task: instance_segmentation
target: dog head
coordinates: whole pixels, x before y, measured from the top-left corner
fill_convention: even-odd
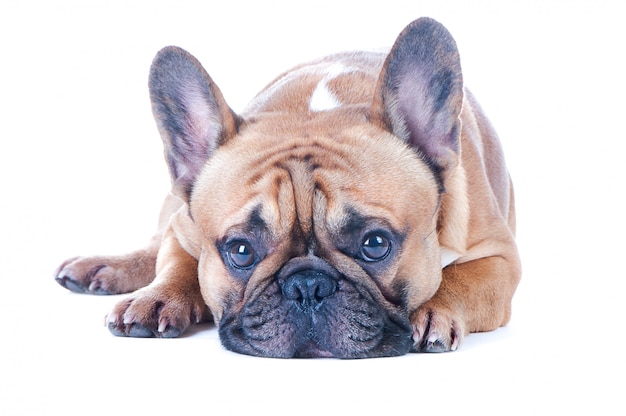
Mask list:
[[[412,349],[410,313],[434,294],[441,280],[441,257],[438,233],[441,199],[448,177],[458,163],[460,120],[463,91],[458,54],[453,39],[441,25],[429,19],[420,19],[406,28],[380,66],[373,82],[362,82],[362,88],[371,98],[366,102],[319,112],[257,112],[240,117],[229,108],[217,87],[196,59],[180,48],[166,47],[156,57],[151,70],[150,85],[153,109],[164,144],[175,193],[188,203],[187,225],[177,232],[182,243],[197,248],[198,272],[202,293],[219,326],[221,341],[228,349],[247,354],[276,357],[336,357],[347,358],[400,355]]]

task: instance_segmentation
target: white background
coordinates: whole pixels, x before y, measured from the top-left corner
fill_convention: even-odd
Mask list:
[[[625,414],[624,301],[625,213],[625,11],[618,1],[345,1],[280,2],[196,1],[3,1],[0,10],[0,415],[66,414],[75,415],[121,414],[317,414],[367,415],[414,414]],[[267,82],[290,65],[334,51],[390,46],[407,23],[424,14],[444,22],[459,43],[466,84],[473,90],[501,136],[517,191],[519,243],[524,269],[510,325],[489,334],[471,334],[458,352],[436,355],[413,354],[398,358],[349,361],[331,360],[276,360],[247,357],[227,352],[219,344],[215,328],[208,325],[178,340],[114,338],[103,325],[103,317],[119,297],[94,297],[69,293],[54,282],[52,272],[64,258],[77,255],[122,253],[145,244],[153,230],[161,201],[169,185],[161,144],[151,115],[147,89],[148,68],[156,51],[169,43],[184,47],[200,59],[235,110],[239,110]]]

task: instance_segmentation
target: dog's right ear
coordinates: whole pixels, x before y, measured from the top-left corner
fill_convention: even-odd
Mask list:
[[[188,202],[196,178],[207,160],[217,147],[236,134],[240,121],[238,117],[227,105],[220,91],[196,58],[181,48],[170,46],[159,51],[154,60],[150,72],[149,85],[152,108],[164,146],[165,156],[169,166],[172,183],[172,192]]]

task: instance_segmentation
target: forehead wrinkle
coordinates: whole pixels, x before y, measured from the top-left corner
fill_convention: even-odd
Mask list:
[[[293,198],[293,208],[295,211],[295,219],[301,232],[306,236],[311,235],[313,216],[313,197],[315,187],[311,171],[311,167],[304,160],[296,159],[292,159],[284,163],[284,169],[289,173]],[[285,208],[290,209],[290,207]]]
[[[255,186],[260,187],[259,193],[262,199],[261,216],[270,224],[278,225],[281,227],[277,231],[279,235],[287,230],[291,229],[296,219],[293,211],[290,207],[294,206],[294,196],[289,173],[283,169],[275,166],[271,175],[266,174],[263,180],[256,181]]]

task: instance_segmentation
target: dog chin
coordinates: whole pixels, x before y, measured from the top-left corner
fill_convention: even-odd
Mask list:
[[[300,346],[292,358],[340,358],[342,357],[337,357],[332,353],[322,348],[311,339]]]

